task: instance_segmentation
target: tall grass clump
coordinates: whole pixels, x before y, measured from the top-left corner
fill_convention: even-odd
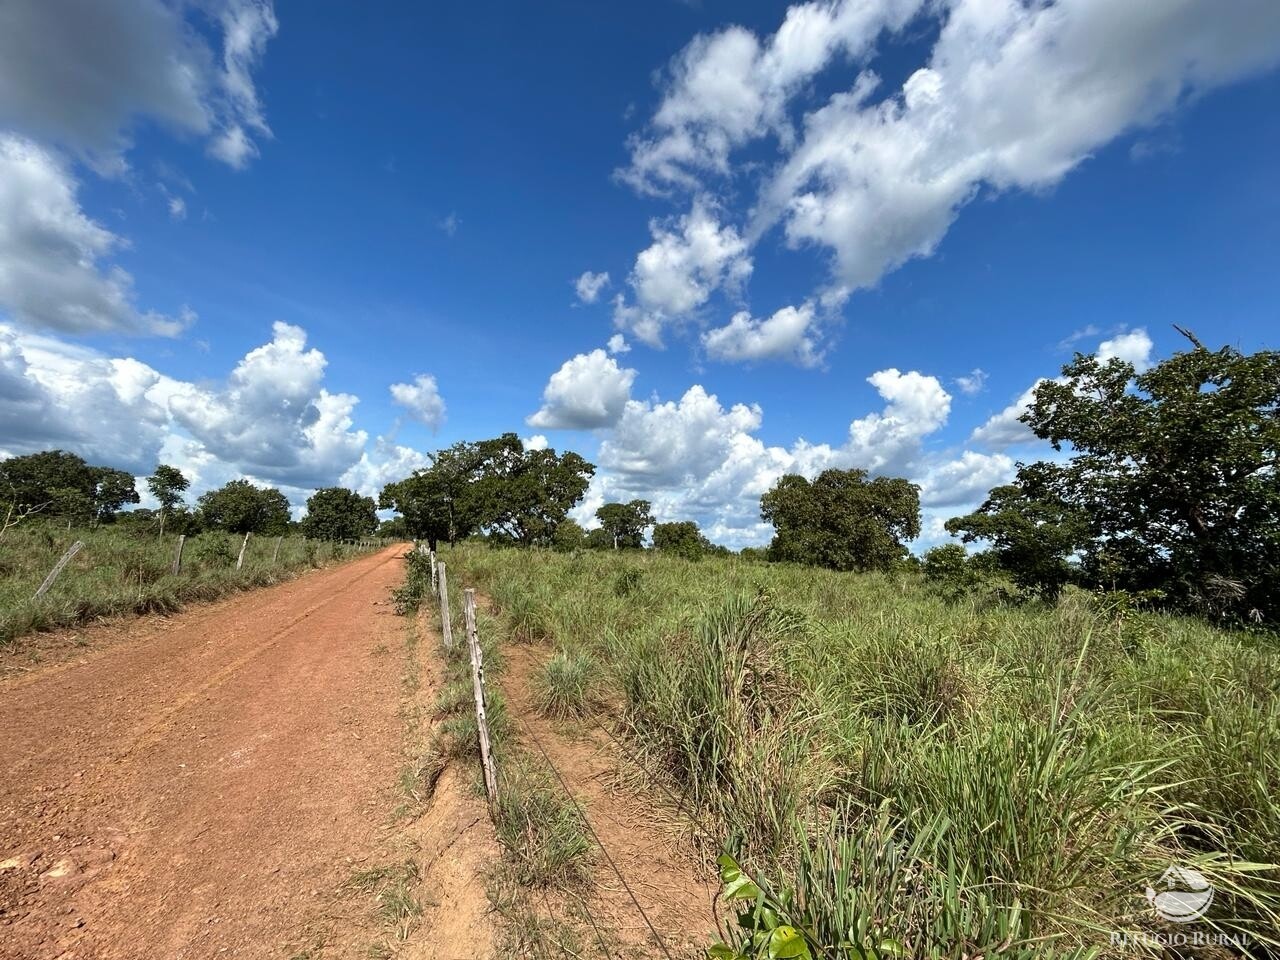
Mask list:
[[[450,561],[483,568],[510,636],[553,636],[561,657],[592,657],[603,684],[623,697],[615,732],[714,838],[709,859],[725,844],[766,887],[771,903],[803,927],[817,956],[873,956],[834,947],[855,942],[884,956],[955,958],[1160,955],[1152,941],[1116,945],[1115,934],[1231,933],[1237,946],[1182,949],[1179,957],[1273,956],[1280,947],[1280,648],[1273,633],[1222,630],[1195,619],[1144,610],[1134,597],[1066,589],[1053,601],[990,590],[976,597],[937,588],[915,572],[852,574],[710,556],[697,564],[647,552],[494,551],[468,543]],[[1216,888],[1212,907],[1194,926],[1162,921],[1143,895],[1172,864],[1202,872]]]
[[[582,718],[593,712],[599,704],[598,681],[598,668],[591,656],[583,651],[571,652],[561,650],[548,659],[542,671],[535,679],[535,696],[540,711],[546,716],[556,719]]]

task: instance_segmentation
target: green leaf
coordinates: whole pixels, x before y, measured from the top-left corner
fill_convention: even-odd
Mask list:
[[[768,956],[771,960],[812,960],[812,955],[806,942],[803,937],[793,926],[780,926],[773,931],[769,941]]]
[[[731,856],[724,854],[717,859],[720,866],[720,875],[726,899],[758,899],[760,890],[743,872],[738,864]]]
[[[707,949],[707,957],[711,960],[750,960],[728,944],[722,942],[718,942]]]

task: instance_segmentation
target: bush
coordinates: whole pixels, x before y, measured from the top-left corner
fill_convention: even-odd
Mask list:
[[[194,543],[184,549],[192,549],[192,555],[201,565],[211,568],[223,568],[232,566],[237,558],[238,554],[227,534],[209,533],[197,536]]]

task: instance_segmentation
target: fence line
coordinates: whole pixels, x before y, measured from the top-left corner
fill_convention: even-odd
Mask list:
[[[450,651],[453,647],[453,643],[451,619],[447,588],[447,571],[445,563],[439,562],[436,567],[438,574],[439,599],[441,612],[442,633],[445,648]]]
[[[39,599],[51,587],[67,564],[84,546],[84,542],[76,540],[63,554],[41,584],[33,596],[33,600]]]
[[[181,570],[182,559],[186,537],[186,534],[179,535],[174,557],[171,567],[171,575],[177,576]]]
[[[52,568],[32,596],[31,601],[39,600],[52,588],[68,564],[87,545],[84,541],[76,540],[66,550]],[[177,576],[181,573],[187,536],[181,533],[177,538],[172,559],[169,566],[170,576]],[[337,545],[353,545],[359,550],[380,548],[387,542],[381,539],[370,540],[322,541]],[[243,569],[248,544],[251,534],[245,533],[234,568],[238,571]],[[270,562],[273,565],[277,564],[284,536],[280,535],[276,539]],[[302,537],[300,542],[307,544],[307,538]]]
[[[493,754],[486,708],[486,695],[482,656],[476,623],[475,588],[464,588],[464,628],[469,649],[482,768],[491,817],[496,823],[498,790],[496,761]],[[529,725],[521,718],[512,714],[513,718],[535,746],[626,892],[662,952],[668,960],[673,960],[671,952],[567,783]],[[446,649],[452,649],[451,617],[447,597],[447,566],[430,551],[429,556],[432,567],[433,589],[438,575],[438,591]],[[577,898],[587,915],[606,956],[610,955],[603,936],[584,900]],[[678,810],[684,805],[677,803]]]
[[[482,765],[487,796],[492,814],[497,804],[497,775],[493,754],[487,717],[482,654],[478,639],[475,611],[475,590],[467,587],[464,591],[464,609],[465,629],[469,651]]]

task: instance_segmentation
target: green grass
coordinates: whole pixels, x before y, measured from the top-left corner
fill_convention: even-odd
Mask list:
[[[503,781],[495,818],[499,838],[514,858],[516,880],[527,885],[563,887],[579,887],[589,882],[592,847],[583,821],[559,784],[553,781],[550,774],[525,757],[503,768]]]
[[[591,656],[582,651],[569,651],[561,650],[548,659],[541,673],[535,680],[535,693],[539,709],[545,716],[556,719],[582,718],[592,713],[599,705],[599,695],[597,690],[598,668]]]
[[[1192,619],[1136,611],[1127,604],[1069,589],[1056,603],[1006,604],[990,596],[947,599],[913,574],[850,574],[713,557],[696,564],[658,555],[494,550],[468,543],[445,554],[455,581],[477,586],[496,599],[502,627],[511,640],[553,642],[564,662],[597,663],[600,682],[623,700],[615,730],[745,865],[801,900],[816,931],[833,938],[850,924],[901,943],[916,957],[1125,955],[1109,944],[1112,931],[1187,932],[1160,923],[1141,895],[1171,862],[1192,865],[1211,878],[1218,892],[1204,925],[1251,936],[1256,956],[1277,938],[1277,887],[1280,858],[1280,652],[1274,635],[1224,632]],[[559,676],[556,691],[573,689]]]
[[[353,875],[348,882],[349,886],[359,891],[374,894],[378,918],[398,942],[404,942],[421,919],[423,909],[415,894],[415,889],[420,879],[420,872],[415,860],[407,859],[403,862],[363,870]]]
[[[276,583],[303,570],[345,560],[361,552],[354,546],[284,538],[277,558],[274,563],[275,537],[250,538],[242,570],[234,569],[242,538],[228,533],[203,533],[186,539],[181,572],[176,577],[170,573],[178,537],[167,535],[161,541],[152,530],[124,525],[67,529],[62,523],[34,521],[8,530],[0,542],[0,649],[14,646],[26,634],[63,628],[106,617],[174,613],[189,602],[213,600],[239,590]],[[78,539],[85,544],[46,594],[37,602],[32,595],[66,549]]]

